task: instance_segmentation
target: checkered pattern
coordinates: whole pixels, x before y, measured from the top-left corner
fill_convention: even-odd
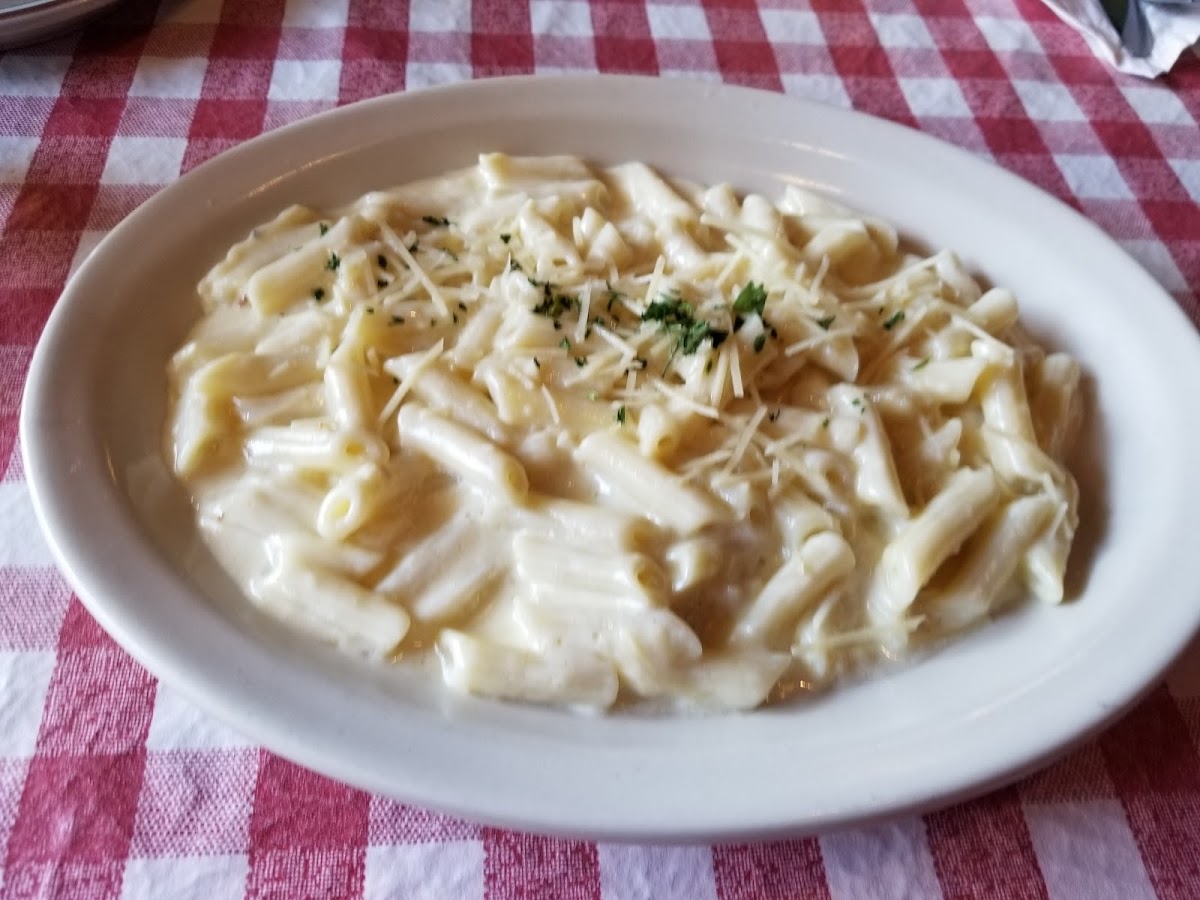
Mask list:
[[[1154,84],[1118,76],[1094,59],[1076,34],[1033,0],[815,0],[809,6],[777,0],[224,0],[129,0],[82,32],[0,58],[0,894],[9,898],[425,897],[430,898],[999,898],[1200,898],[1200,644],[1127,719],[1039,775],[973,803],[855,831],[759,846],[640,847],[545,839],[467,824],[342,786],[274,757],[196,711],[134,663],[90,619],[56,570],[36,528],[16,446],[18,404],[33,345],[70,271],[113,225],[164,184],[226,148],[297,118],[378,93],[501,74],[573,71],[633,72],[746,84],[870,112],[937,135],[1021,174],[1097,221],[1160,280],[1195,321],[1200,320],[1200,60],[1188,53],[1173,74]]]

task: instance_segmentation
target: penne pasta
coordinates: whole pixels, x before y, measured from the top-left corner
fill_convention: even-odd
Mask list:
[[[573,156],[527,157],[487,152],[473,167],[371,192],[335,210],[291,206],[232,246],[196,288],[205,314],[171,358],[166,448],[171,466],[192,494],[201,534],[235,581],[261,609],[358,655],[401,661],[436,654],[449,689],[488,698],[599,710],[651,700],[661,708],[748,710],[807,687],[824,687],[985,621],[1017,596],[1059,604],[1079,516],[1079,491],[1064,463],[1081,416],[1079,363],[1036,344],[1019,328],[1017,299],[1002,286],[988,289],[952,250],[918,256],[890,224],[791,183],[778,198],[674,180],[637,161],[601,168]]]

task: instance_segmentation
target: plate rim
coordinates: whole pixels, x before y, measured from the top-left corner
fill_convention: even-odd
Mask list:
[[[26,479],[38,519],[59,565],[92,615],[145,667],[193,703],[285,757],[365,789],[396,796],[395,788],[320,749],[282,734],[285,729],[265,727],[245,707],[232,706],[213,677],[196,679],[169,651],[120,615],[120,609],[90,595],[96,580],[78,539],[65,526],[63,492],[53,484],[40,426],[44,424],[45,395],[51,375],[51,347],[72,305],[70,300],[98,267],[97,260],[138,222],[153,217],[160,208],[168,209],[181,184],[193,184],[308,129],[330,128],[332,123],[415,100],[511,90],[551,91],[598,83],[666,94],[677,91],[769,104],[788,103],[797,114],[805,112],[869,127],[968,162],[970,166],[986,169],[1007,186],[1055,207],[1120,255],[1168,306],[1157,311],[1191,332],[1193,356],[1200,344],[1190,321],[1170,296],[1097,225],[1029,182],[936,138],[869,115],[757,89],[634,76],[594,75],[545,76],[539,75],[470,81],[372,98],[322,113],[246,141],[210,160],[157,193],[113,229],[69,281],[39,337],[27,378],[19,425]],[[868,813],[856,808],[806,821],[745,821],[731,827],[680,823],[675,827],[622,827],[613,823],[582,825],[563,819],[552,821],[496,810],[481,810],[468,801],[456,803],[437,791],[406,791],[405,800],[477,821],[582,838],[651,841],[693,841],[777,837],[875,821],[900,814],[935,808],[989,791],[1043,765],[1065,749],[1095,734],[1146,694],[1185,647],[1200,622],[1200,612],[1164,658],[1159,656],[1150,667],[1153,672],[1106,709],[1085,716],[1087,723],[993,769],[986,777],[968,776],[949,782],[937,794],[872,806]]]

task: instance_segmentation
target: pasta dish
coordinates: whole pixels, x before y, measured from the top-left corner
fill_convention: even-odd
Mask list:
[[[205,314],[171,360],[167,455],[193,497],[204,538],[253,603],[272,614],[365,657],[435,659],[449,688],[486,697],[591,708],[638,700],[709,709],[745,709],[839,679],[963,631],[1025,596],[1058,604],[1077,519],[1077,488],[1063,462],[1078,420],[1078,363],[1037,345],[1019,329],[1015,296],[1001,287],[985,289],[949,250],[922,257],[905,250],[892,225],[790,184],[777,199],[667,180],[639,162],[597,169],[576,158],[487,155],[471,168],[369,194],[333,213],[293,205],[235,245],[198,285]]]

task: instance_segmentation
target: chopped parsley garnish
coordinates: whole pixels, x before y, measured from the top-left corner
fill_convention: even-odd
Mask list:
[[[446,248],[441,248],[443,253],[449,256],[452,260],[458,262],[459,258],[456,253]]]
[[[456,304],[460,310],[466,311],[468,308],[464,302],[460,301]]]
[[[382,254],[377,255],[377,262],[378,266],[382,269],[386,269],[388,264],[388,259]]]
[[[588,392],[588,400],[595,401],[599,399],[599,394],[597,390],[592,390]]]
[[[377,279],[376,284],[378,288],[383,288],[388,286],[389,282],[384,279]]]
[[[632,369],[643,370],[647,367],[648,363],[646,359],[642,357],[635,357],[631,366]]]
[[[626,422],[626,409],[625,405],[621,405],[616,412],[616,421],[623,426]]]
[[[564,337],[559,343],[559,347],[565,350],[569,350],[571,345],[568,338]]]
[[[706,361],[704,370],[705,374],[710,373],[713,367],[713,363],[712,358]]]
[[[329,230],[329,225],[322,221],[319,225],[319,232],[320,236],[324,236]]]
[[[453,312],[452,313],[452,320],[453,324],[458,324],[458,317],[457,313]]]
[[[341,259],[337,253],[331,251],[328,259],[325,265],[326,270],[335,271],[340,267]]]
[[[375,311],[373,307],[369,306],[365,308],[365,312],[368,314],[374,314]]]
[[[509,263],[509,271],[523,271],[522,267],[519,262],[515,259],[510,258]]]
[[[660,294],[661,299],[651,303],[641,317],[643,322],[654,321],[659,323],[659,330],[670,335],[674,342],[664,372],[668,369],[676,354],[681,352],[685,355],[694,354],[705,339],[711,339],[715,348],[728,336],[728,332],[713,329],[705,319],[696,319],[694,307],[676,295]]]
[[[899,310],[883,322],[883,328],[889,331],[902,321],[904,320],[905,314],[903,310]]]
[[[511,234],[507,233],[501,233],[500,238],[504,244],[508,244],[511,239]]]
[[[757,353],[761,352],[766,342],[768,336],[765,332],[760,334],[754,339],[753,346],[754,352]]]
[[[562,314],[578,306],[578,300],[573,296],[556,292],[549,283],[544,283],[543,288],[543,300],[531,311],[536,314],[546,316],[557,320]]]
[[[822,428],[828,428],[830,424],[830,418],[827,416],[823,418],[821,425]]]
[[[451,224],[448,218],[429,215],[422,216],[422,221],[433,226],[440,227],[445,227]]]
[[[576,365],[581,368],[585,366],[587,362],[587,356],[576,356],[573,358]]]
[[[391,318],[391,325],[405,325],[405,320],[401,316],[393,315]]]
[[[314,298],[317,302],[321,302],[325,297],[326,292],[322,287],[316,287],[312,293]]]
[[[816,324],[823,330],[828,330],[835,320],[835,315],[830,315],[816,320]]]
[[[413,243],[407,248],[410,254],[414,254],[418,252],[419,248],[419,240],[414,239]]]
[[[734,300],[733,311],[737,314],[745,316],[752,314],[762,315],[764,310],[767,297],[767,293],[760,283],[748,282],[742,289]]]
[[[918,371],[928,365],[931,360],[931,357],[927,356],[922,358],[919,362],[912,367],[911,371]]]
[[[400,384],[400,380],[397,376],[392,376],[392,380],[394,385],[398,385]]]
[[[537,357],[532,357],[533,362],[536,368],[540,369],[541,365]]]

